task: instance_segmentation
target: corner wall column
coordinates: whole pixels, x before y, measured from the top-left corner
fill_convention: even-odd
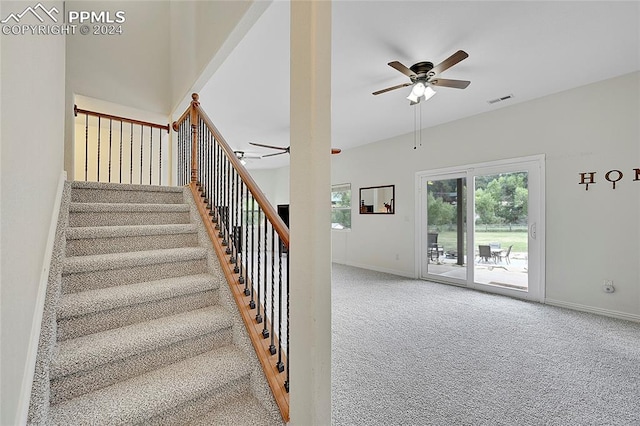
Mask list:
[[[331,145],[331,1],[303,1],[295,0],[291,3],[290,60],[291,65],[290,139],[291,152],[290,181],[290,230],[291,234],[290,267],[290,303],[291,345],[289,354],[290,366],[290,425],[327,425],[331,423],[331,233],[330,229]]]

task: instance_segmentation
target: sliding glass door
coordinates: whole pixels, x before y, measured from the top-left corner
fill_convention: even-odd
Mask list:
[[[544,226],[543,177],[544,159],[540,156],[429,172],[419,173],[417,182],[421,196],[419,205],[420,247],[420,276],[425,279],[456,284],[491,292],[529,299],[544,300]]]
[[[422,246],[426,251],[422,257],[424,277],[434,276],[438,279],[458,284],[463,284],[467,282],[466,229],[466,178],[463,174],[459,174],[427,176],[421,182],[421,191],[425,196],[423,200],[424,206],[423,225]]]

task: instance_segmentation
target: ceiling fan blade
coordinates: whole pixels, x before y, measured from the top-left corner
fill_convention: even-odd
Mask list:
[[[470,85],[470,81],[445,79],[437,78],[428,82],[435,86],[456,88],[463,89]]]
[[[416,74],[404,65],[401,63],[397,61],[393,61],[388,63],[388,65],[409,77],[414,77],[417,75]]]
[[[376,95],[384,93],[390,91],[395,90],[400,88],[409,86],[413,84],[414,83],[404,83],[395,86],[384,89],[374,92],[373,91],[373,95]]]
[[[263,155],[262,158],[264,158],[280,155],[285,154],[288,152],[286,151],[282,151],[284,152],[280,152],[271,154]]]
[[[439,64],[434,67],[431,71],[437,75],[438,74],[455,65],[469,56],[467,53],[461,50],[459,50],[448,58],[443,61]]]
[[[282,150],[286,152],[289,148],[275,146],[262,144],[250,142],[248,143],[251,145],[268,148]]]
[[[341,149],[337,148],[331,148],[331,154],[339,154],[341,153]]]

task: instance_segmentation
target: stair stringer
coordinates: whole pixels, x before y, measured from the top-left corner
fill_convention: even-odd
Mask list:
[[[185,203],[189,204],[191,223],[196,224],[199,246],[205,248],[207,252],[207,263],[209,272],[219,278],[221,283],[219,290],[219,303],[233,316],[233,342],[245,355],[251,364],[251,371],[250,378],[252,395],[257,399],[274,420],[274,425],[284,424],[280,412],[256,354],[233,296],[221,267],[220,261],[227,261],[227,259],[219,259],[206,230],[190,188],[186,186],[183,190]]]
[[[69,207],[71,200],[71,182],[65,181],[63,189],[54,242],[45,297],[42,320],[37,352],[35,368],[31,391],[27,424],[32,425],[49,425],[50,375],[50,365],[57,339],[57,326],[56,321],[57,309],[61,294],[63,261],[65,257],[66,239],[65,234],[69,224]]]

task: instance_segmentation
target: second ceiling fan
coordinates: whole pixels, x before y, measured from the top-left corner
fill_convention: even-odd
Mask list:
[[[445,79],[439,78],[439,74],[455,65],[469,56],[466,52],[459,50],[448,58],[434,66],[432,62],[419,62],[409,67],[407,67],[398,61],[389,62],[388,65],[410,78],[410,82],[401,84],[373,92],[373,95],[377,95],[408,86],[413,86],[412,93],[406,98],[411,101],[411,105],[419,103],[422,98],[428,99],[436,93],[430,86],[448,87],[462,89],[466,88],[470,83],[470,81]]]
[[[290,146],[285,147],[281,147],[269,145],[250,142],[248,143],[251,145],[272,149],[274,149],[280,151],[272,154],[263,155],[262,158],[263,158],[290,153]],[[339,154],[341,151],[341,149],[335,148],[331,148],[331,154]]]

